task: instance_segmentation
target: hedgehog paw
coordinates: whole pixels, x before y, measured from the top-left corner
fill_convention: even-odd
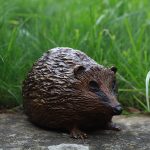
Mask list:
[[[114,123],[110,122],[107,124],[107,125],[106,129],[109,130],[120,131],[122,129]]]
[[[77,128],[73,128],[70,133],[70,136],[73,138],[78,139],[82,139],[83,140],[87,138],[87,134],[81,131]]]

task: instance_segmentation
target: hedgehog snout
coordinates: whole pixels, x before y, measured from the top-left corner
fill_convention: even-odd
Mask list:
[[[122,113],[122,109],[123,110],[121,105],[120,104],[118,105],[114,107],[113,106],[113,111],[114,115],[120,115]]]

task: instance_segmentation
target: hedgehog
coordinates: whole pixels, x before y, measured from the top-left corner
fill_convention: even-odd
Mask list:
[[[105,67],[97,63],[81,51],[66,47],[58,47],[49,50],[40,58],[34,63],[32,68],[23,83],[22,91],[23,99],[23,104],[24,110],[28,117],[31,122],[41,127],[45,128],[58,130],[63,129],[70,133],[71,137],[76,138],[80,138],[82,139],[87,138],[86,132],[89,131],[99,129],[114,130],[118,131],[121,129],[117,125],[112,122],[112,117],[115,115],[120,115],[122,111],[122,107],[118,100],[118,92],[117,87],[116,76],[117,68],[113,66],[111,67]]]

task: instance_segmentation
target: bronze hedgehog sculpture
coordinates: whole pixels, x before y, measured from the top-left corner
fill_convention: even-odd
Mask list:
[[[25,112],[28,116],[31,121],[36,124],[42,127],[53,129],[64,129],[69,131],[72,137],[77,138],[85,138],[88,136],[83,131],[96,129],[100,128],[102,129],[117,130],[121,130],[117,126],[112,123],[112,118],[114,115],[118,115],[122,113],[122,108],[120,104],[117,100],[118,97],[116,80],[115,75],[117,70],[115,67],[107,68],[103,66],[98,64],[93,60],[81,51],[72,49],[72,48],[59,47],[50,50],[43,55],[33,66],[31,70],[28,74],[24,82],[22,91],[23,95],[23,104]]]

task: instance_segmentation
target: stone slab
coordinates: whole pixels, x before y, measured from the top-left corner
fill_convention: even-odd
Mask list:
[[[42,129],[36,126],[29,122],[27,117],[21,112],[16,113],[4,113],[0,114],[0,150],[52,150],[58,148],[58,150],[78,150],[83,149],[88,150],[150,150],[150,116],[148,115],[121,116],[116,116],[113,120],[121,126],[122,130],[120,132],[104,130],[95,131],[88,134],[88,139],[84,140],[70,138],[68,134],[66,133],[59,132],[47,130]]]

